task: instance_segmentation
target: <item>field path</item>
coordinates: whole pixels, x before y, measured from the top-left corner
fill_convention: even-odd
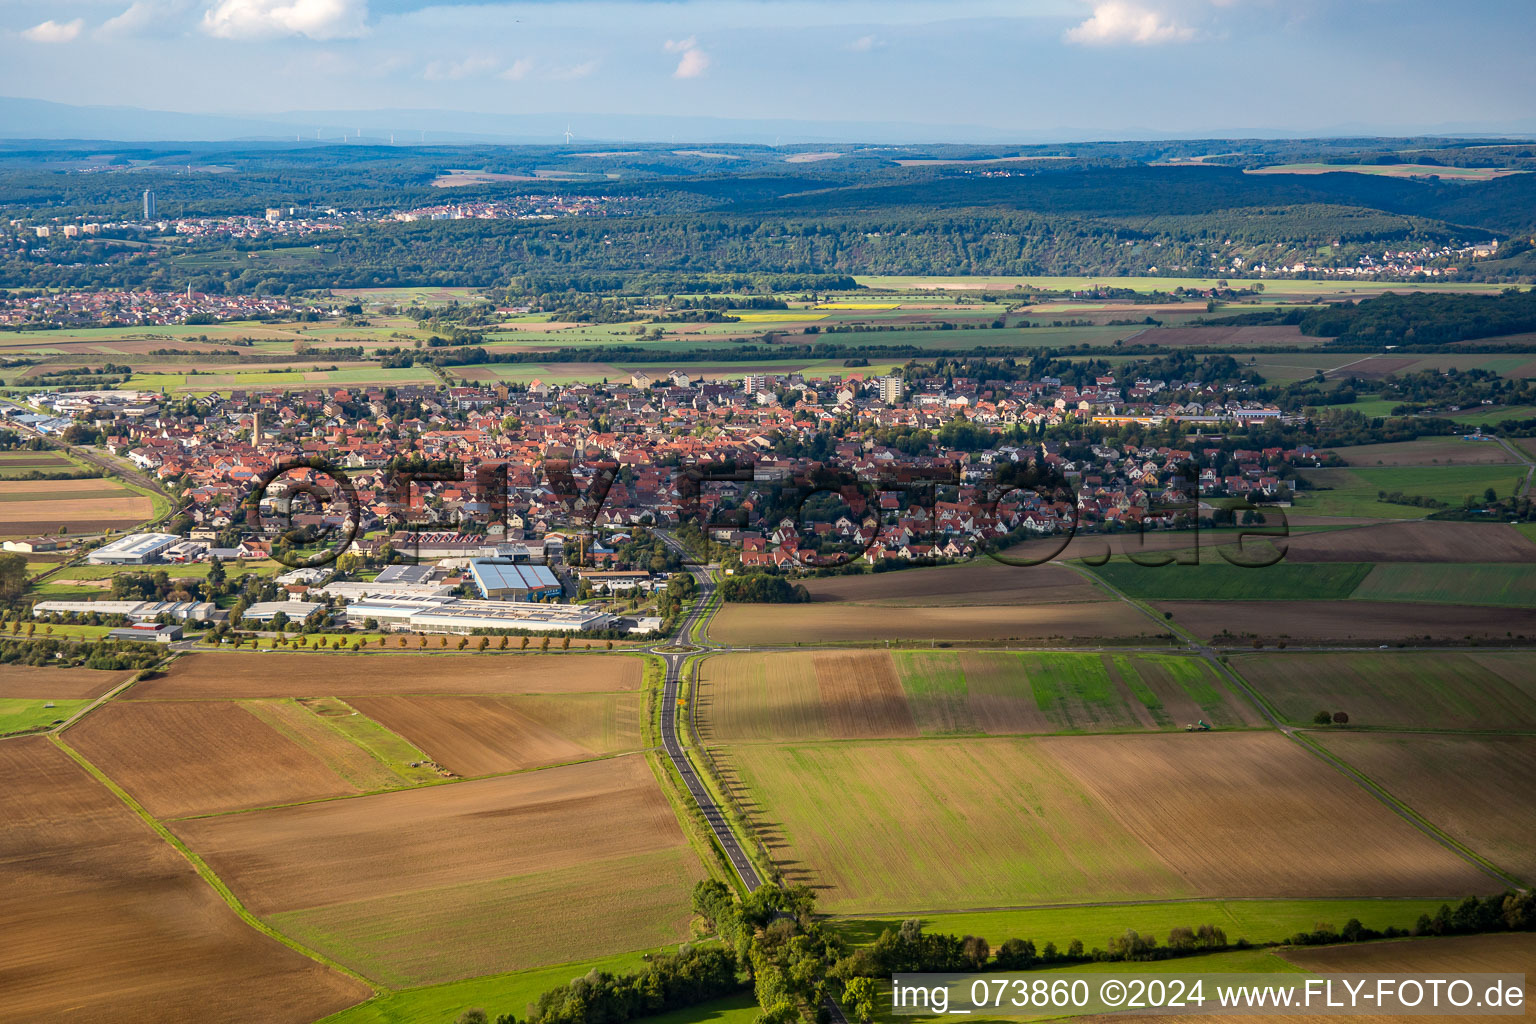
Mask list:
[[[1536,463],[1519,447],[1511,444],[1505,439],[1501,437],[1496,439],[1499,445],[1514,458],[1526,467],[1526,473],[1524,481],[1517,491],[1516,497],[1529,496],[1532,488],[1533,479],[1536,475]]]

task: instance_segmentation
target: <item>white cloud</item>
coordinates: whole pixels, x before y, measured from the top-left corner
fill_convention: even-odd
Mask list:
[[[588,77],[597,70],[601,62],[595,58],[582,63],[568,67],[551,70],[545,77],[551,80],[574,80]]]
[[[526,78],[532,71],[535,63],[529,58],[519,58],[497,76],[507,81],[520,81]]]
[[[692,36],[681,40],[666,40],[665,49],[669,52],[681,54],[679,62],[673,73],[673,77],[683,79],[700,77],[707,71],[711,62],[709,56],[702,50],[698,48],[696,37]]]
[[[498,62],[488,57],[469,57],[458,61],[432,61],[427,64],[423,73],[425,78],[430,81],[456,81],[480,76],[495,70]]]
[[[77,18],[72,21],[60,23],[50,19],[28,29],[24,30],[20,33],[24,38],[32,42],[53,44],[70,42],[79,36],[83,28],[83,19]]]
[[[301,35],[314,39],[361,37],[366,32],[367,0],[222,0],[204,13],[202,27],[207,34],[222,38],[238,39]]]
[[[180,31],[180,17],[189,5],[188,0],[135,0],[126,10],[97,27],[93,33],[98,37],[133,36],[169,31]]]
[[[848,44],[847,49],[854,52],[869,52],[881,48],[885,45],[884,41],[872,35],[865,35],[854,40]]]
[[[1118,45],[1122,44],[1149,45],[1188,41],[1196,37],[1195,30],[1179,24],[1156,11],[1124,0],[1109,0],[1094,5],[1092,15],[1083,22],[1067,31],[1064,38],[1069,42],[1085,45]]]

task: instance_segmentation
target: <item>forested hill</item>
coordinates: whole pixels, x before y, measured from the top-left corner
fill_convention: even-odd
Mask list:
[[[770,198],[745,197],[728,207],[733,213],[818,214],[865,212],[898,209],[1006,209],[1107,219],[1211,214],[1247,208],[1326,206],[1379,211],[1508,234],[1536,227],[1536,175],[1518,174],[1475,185],[1422,181],[1345,172],[1316,175],[1254,175],[1235,168],[1211,166],[1160,167],[1156,166],[1045,168],[995,177],[932,173],[899,181],[857,182],[783,194]]]

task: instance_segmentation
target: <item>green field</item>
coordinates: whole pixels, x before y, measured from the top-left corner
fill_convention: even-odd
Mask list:
[[[1501,731],[1536,729],[1536,666],[1529,654],[1493,652],[1295,652],[1288,654],[1247,654],[1231,656],[1230,666],[1251,684],[1285,721],[1306,725],[1319,710],[1344,711],[1350,716],[1349,729],[1369,728]]]
[[[617,974],[639,970],[644,966],[643,953],[635,952],[542,968],[492,975],[439,985],[387,992],[365,1003],[326,1018],[319,1024],[452,1024],[466,1008],[485,1009],[492,1018],[501,1013],[525,1014],[527,1006],[546,990],[565,984],[595,969]]]
[[[964,935],[980,935],[995,948],[1007,938],[1031,939],[1039,949],[1049,941],[1064,949],[1075,938],[1088,947],[1105,944],[1108,937],[1122,935],[1127,928],[1162,938],[1172,928],[1210,923],[1224,929],[1232,943],[1243,937],[1254,944],[1283,941],[1298,932],[1313,930],[1320,921],[1340,927],[1352,917],[1379,931],[1389,926],[1409,929],[1421,913],[1434,914],[1443,900],[1216,900],[1208,901],[1069,907],[1054,907],[925,915],[920,918],[926,931]],[[833,927],[847,941],[858,946],[873,942],[884,929],[899,926],[901,918],[853,918],[833,920]]]
[[[1141,900],[1198,895],[1194,888],[1124,826],[1034,740],[972,739],[792,746],[739,745],[723,758],[738,773],[752,802],[765,809],[758,829],[772,854],[790,864],[789,880],[820,885],[819,908],[830,913],[901,911],[911,908],[995,906],[1058,900],[1065,893],[1078,900]]]
[[[1361,600],[1418,602],[1536,608],[1536,572],[1528,565],[1496,564],[1384,563],[1374,567],[1352,596]]]
[[[1297,563],[1281,562],[1260,568],[1246,568],[1215,560],[1205,560],[1196,565],[1171,564],[1157,567],[1147,567],[1128,561],[1110,561],[1091,570],[1110,585],[1139,600],[1335,600],[1349,597],[1372,570],[1372,565],[1361,563]]]
[[[1446,417],[1452,421],[1470,426],[1485,425],[1494,425],[1506,420],[1527,420],[1536,419],[1536,404],[1522,406],[1488,406],[1462,412]]]
[[[1262,724],[1257,712],[1222,682],[1203,659],[1173,655],[1144,654],[958,652],[925,650],[886,652],[734,654],[708,658],[701,673],[699,722],[702,735],[711,743],[918,737],[1094,733],[1180,729],[1199,718],[1218,728],[1241,728]]]
[[[20,698],[0,698],[0,736],[27,731],[51,725],[58,721],[65,720],[91,702],[86,700],[59,700],[51,701]]]
[[[1427,497],[1458,507],[1469,496],[1480,502],[1486,489],[1492,487],[1500,497],[1512,495],[1524,479],[1523,468],[1510,466],[1444,466],[1440,467],[1365,467],[1305,470],[1302,475],[1313,485],[1313,489],[1296,491],[1295,512],[1308,514],[1384,518],[1423,518],[1435,509],[1380,501],[1377,494],[1399,492],[1405,495]]]

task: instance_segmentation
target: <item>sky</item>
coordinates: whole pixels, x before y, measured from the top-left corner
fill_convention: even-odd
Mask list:
[[[929,125],[971,125],[1031,139],[1503,131],[1536,132],[1536,3],[1531,0],[674,0],[534,0],[466,3],[417,0],[0,0],[0,96],[241,116],[308,110],[428,109],[509,114],[627,114]]]

